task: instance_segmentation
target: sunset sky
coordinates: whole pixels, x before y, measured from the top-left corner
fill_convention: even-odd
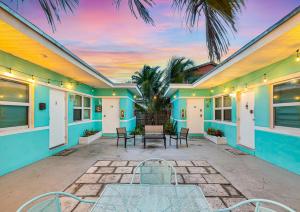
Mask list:
[[[173,56],[183,56],[193,59],[197,65],[208,61],[208,56],[205,41],[205,33],[204,24],[200,24],[198,30],[191,31],[186,28],[184,20],[180,14],[171,7],[171,0],[156,0],[156,4],[151,10],[151,14],[155,21],[155,26],[145,24],[141,19],[136,20],[130,12],[127,6],[127,0],[123,0],[121,8],[117,10],[110,0],[80,0],[80,4],[73,14],[63,15],[61,24],[57,23],[57,30],[53,33],[38,3],[38,0],[24,0],[24,4],[19,1],[19,6],[16,5],[16,0],[3,0],[6,4],[43,30],[99,71],[114,81],[125,81],[129,80],[132,74],[140,69],[144,64],[165,67],[169,59]],[[231,37],[231,46],[228,56],[248,42],[257,35],[280,19],[300,4],[298,0],[248,0],[244,9],[238,21],[238,33]]]

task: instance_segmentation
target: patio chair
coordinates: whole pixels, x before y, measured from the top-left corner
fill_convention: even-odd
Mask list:
[[[135,134],[131,135],[128,135],[125,127],[121,128],[116,128],[117,134],[117,147],[119,143],[119,139],[122,138],[124,139],[124,145],[126,149],[127,146],[127,140],[132,139],[134,139],[134,147],[135,145]]]
[[[275,201],[264,199],[249,199],[236,204],[232,206],[227,208],[221,209],[216,210],[215,212],[228,212],[238,208],[244,205],[248,204],[255,203],[255,208],[254,212],[276,212],[276,210],[262,206],[262,204],[269,204],[273,206],[277,206],[279,208],[284,209],[284,211],[292,212],[296,212],[296,211],[281,203]]]
[[[49,212],[60,212],[62,211],[60,197],[61,196],[69,197],[74,199],[80,202],[85,203],[91,204],[95,204],[96,201],[82,199],[74,195],[68,193],[62,192],[49,192],[36,197],[35,197],[27,202],[20,206],[17,212],[24,212],[22,211],[31,212],[42,212],[40,211]]]
[[[167,161],[163,159],[157,158],[150,158],[139,163],[135,169],[134,170],[133,175],[131,180],[131,184],[133,183],[136,175],[138,172],[140,175],[140,184],[153,184],[157,185],[164,184],[171,184],[172,182],[172,174],[173,174],[176,186],[178,184],[177,181],[177,177],[175,168]]]
[[[180,133],[175,135],[170,135],[169,145],[171,145],[171,141],[172,139],[176,140],[176,148],[178,148],[178,140],[180,141],[180,145],[181,145],[181,141],[182,139],[186,140],[186,145],[188,148],[188,136],[189,128],[181,128]]]

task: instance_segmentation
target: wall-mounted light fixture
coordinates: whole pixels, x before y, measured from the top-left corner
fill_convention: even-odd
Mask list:
[[[15,75],[12,73],[12,69],[10,67],[5,73],[4,71],[4,75],[9,77],[13,77]]]
[[[296,51],[296,61],[299,62],[300,60],[300,51],[299,53],[300,50],[298,48]]]
[[[30,79],[28,79],[29,82],[34,83],[35,81],[34,75],[32,75]]]
[[[268,79],[267,81],[267,77],[265,73],[264,75],[263,80],[264,83],[267,83]]]
[[[115,96],[116,96],[116,94],[115,90],[113,90],[112,95]]]

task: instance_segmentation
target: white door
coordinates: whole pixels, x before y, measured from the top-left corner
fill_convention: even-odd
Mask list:
[[[186,120],[187,118],[187,128],[189,128],[189,133],[203,133],[204,129],[203,125],[204,115],[204,99],[187,99],[187,108],[186,110],[187,114]]]
[[[66,103],[65,92],[53,89],[50,89],[50,96],[49,113],[50,121],[49,125],[50,129],[49,136],[49,148],[51,148],[62,145],[66,143]]]
[[[116,127],[117,129],[120,125],[119,112],[120,114],[119,105],[119,99],[114,98],[116,99],[110,98],[112,99],[106,98],[108,99],[104,98],[103,100],[102,98],[102,123],[103,133],[116,133]]]
[[[255,123],[254,118],[254,102],[255,96],[254,91],[249,91],[247,92],[241,93],[240,100],[239,109],[240,107],[239,115],[240,120],[239,141],[240,144],[249,148],[253,149],[255,148],[254,135],[254,127]]]

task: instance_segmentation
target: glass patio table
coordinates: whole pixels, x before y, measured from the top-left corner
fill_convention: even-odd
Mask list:
[[[121,211],[148,211],[154,212],[163,211],[197,211],[210,212],[212,211],[207,201],[200,188],[194,185],[156,185],[134,184],[108,184],[91,210],[92,212]]]

